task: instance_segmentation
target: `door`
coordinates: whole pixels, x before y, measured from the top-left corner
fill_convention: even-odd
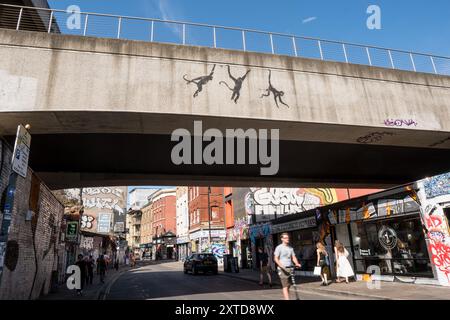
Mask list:
[[[173,247],[168,247],[167,250],[167,259],[173,259]]]

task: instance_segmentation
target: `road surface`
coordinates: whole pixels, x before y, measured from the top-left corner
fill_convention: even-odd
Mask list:
[[[108,301],[117,299],[124,300],[150,300],[154,299],[185,300],[277,300],[282,299],[281,287],[268,288],[270,287],[261,288],[257,283],[248,280],[236,278],[222,273],[215,275],[210,274],[206,275],[201,274],[197,275],[188,274],[184,274],[182,270],[182,264],[178,262],[167,262],[163,263],[147,265],[124,272],[106,291],[105,297]],[[303,300],[340,300],[349,299],[349,297],[302,290],[300,284],[299,289],[300,298]],[[291,287],[291,299],[295,299],[295,294]],[[356,299],[356,297],[351,297],[351,299]]]

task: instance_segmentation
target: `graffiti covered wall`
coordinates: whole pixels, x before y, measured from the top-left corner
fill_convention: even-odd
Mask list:
[[[0,285],[0,299],[18,299],[22,300],[37,299],[41,294],[45,295],[49,292],[52,278],[52,273],[56,271],[63,272],[63,270],[58,270],[58,259],[61,255],[59,243],[61,226],[64,212],[64,207],[32,171],[28,169],[27,178],[18,177],[14,191],[16,195],[21,195],[15,197],[11,210],[11,220],[4,259],[4,267]],[[4,160],[12,157],[11,150],[5,147],[0,149],[0,157],[3,161],[0,166],[0,186],[5,186],[5,179],[9,176],[2,173],[10,170],[10,162]],[[4,197],[5,195],[3,191],[0,203],[0,211],[4,212],[5,208]]]
[[[444,210],[449,210],[450,206],[450,173],[422,180],[418,182],[419,191],[418,195],[421,203],[421,217],[426,241],[430,258],[435,276],[441,285],[450,286],[450,237],[449,222]]]
[[[96,233],[107,233],[115,231],[122,232],[125,230],[127,194],[127,187],[100,187],[98,188],[83,188],[82,193],[84,211],[81,222],[81,230]],[[77,197],[79,193],[79,189],[71,189],[66,191]]]

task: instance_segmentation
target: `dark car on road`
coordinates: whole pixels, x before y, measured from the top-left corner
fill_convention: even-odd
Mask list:
[[[195,276],[199,272],[208,273],[206,272],[211,272],[214,274],[218,274],[218,265],[217,258],[211,253],[194,253],[187,257],[184,262],[184,273],[188,273],[190,270]]]

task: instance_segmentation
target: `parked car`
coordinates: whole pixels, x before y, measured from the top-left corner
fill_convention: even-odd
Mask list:
[[[187,257],[184,262],[184,273],[187,274],[190,270],[195,276],[199,272],[208,273],[206,272],[211,272],[214,274],[218,274],[218,265],[217,258],[211,253],[194,253]]]

